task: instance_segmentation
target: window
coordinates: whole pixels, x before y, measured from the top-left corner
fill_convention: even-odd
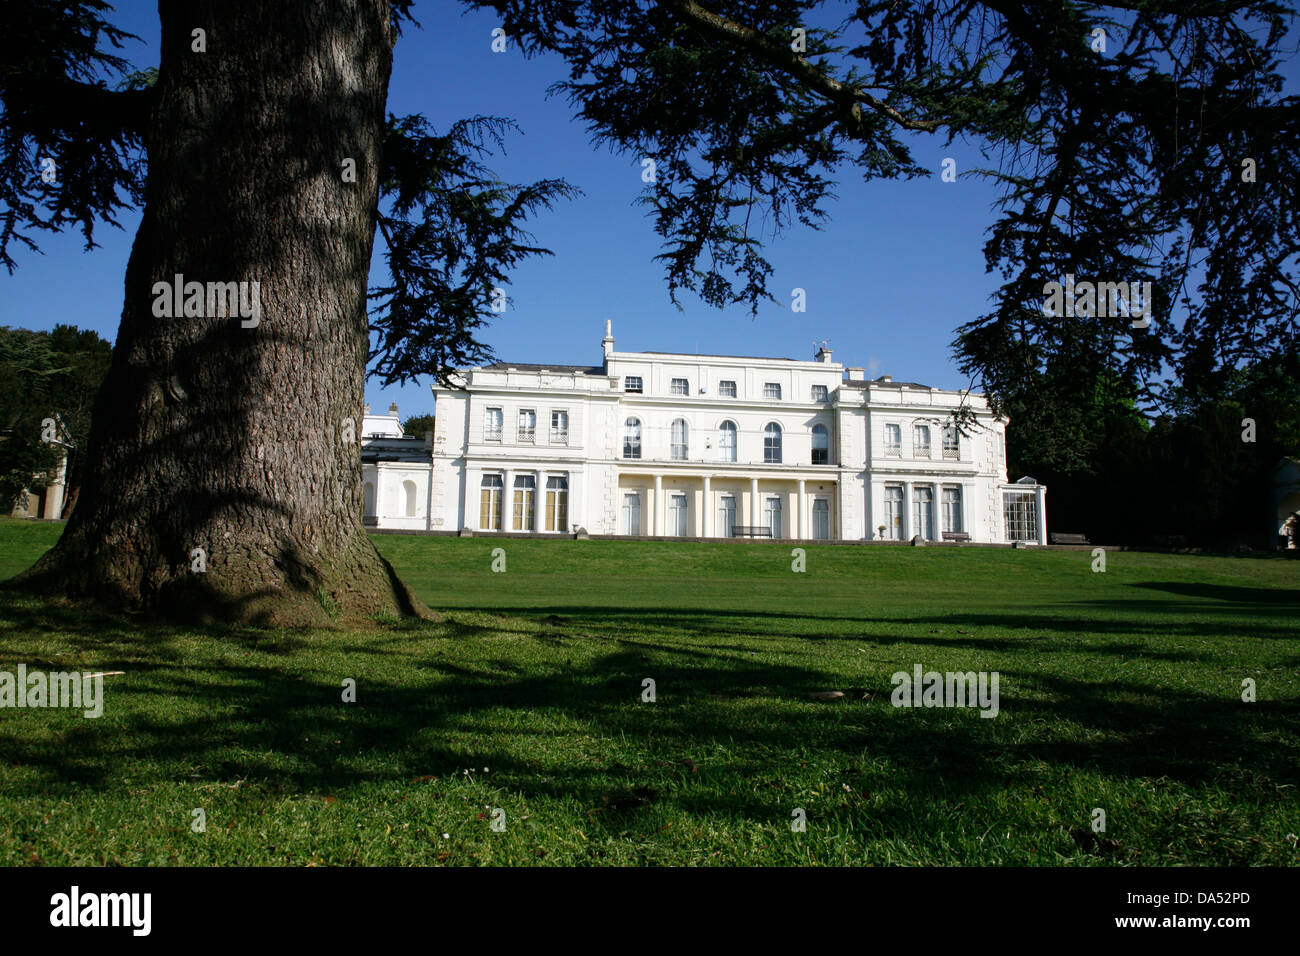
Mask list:
[[[930,428],[925,425],[916,425],[914,428],[914,457],[921,458],[931,458]]]
[[[764,510],[764,524],[770,532],[772,538],[782,538],[782,506],[780,497],[770,496],[765,499]]]
[[[567,511],[568,497],[568,481],[567,476],[552,476],[547,479],[544,526],[546,531],[565,532],[568,526],[568,515]]]
[[[892,485],[885,488],[885,537],[894,540],[902,540],[903,536],[902,516],[903,496],[903,489],[901,485]]]
[[[885,449],[886,455],[896,457],[901,455],[901,427],[896,424],[887,424],[885,427]]]
[[[737,397],[737,388],[735,380],[720,380],[718,386],[718,392],[720,397],[728,397],[733,398]]]
[[[732,537],[736,523],[737,500],[735,494],[724,494],[719,498],[718,529],[723,537]]]
[[[406,480],[402,482],[406,517],[415,517],[417,514],[417,487],[414,481]]]
[[[829,398],[828,391],[828,387],[824,385],[813,385],[811,388],[811,400],[814,402],[828,402]]]
[[[641,497],[639,493],[625,493],[623,497],[621,532],[626,535],[641,535]]]
[[[486,408],[484,423],[484,441],[502,441],[503,421],[503,412],[501,408]]]
[[[1004,503],[1004,518],[1006,541],[1039,541],[1038,528],[1037,500],[1035,492],[1019,492],[1009,491],[1003,493]]]
[[[686,460],[688,456],[688,425],[684,419],[675,419],[671,427],[671,459],[676,460]]]
[[[943,433],[943,458],[956,460],[960,459],[960,435],[958,429],[954,426],[945,426]]]
[[[931,488],[923,486],[918,486],[913,488],[913,521],[912,532],[914,536],[919,536],[924,540],[933,540],[933,496]]]
[[[812,535],[814,539],[824,540],[829,539],[829,501],[825,498],[815,498],[813,502],[812,519]]]
[[[639,419],[633,417],[626,420],[624,434],[623,457],[627,459],[639,459],[641,455],[641,424]]]
[[[812,428],[812,452],[811,463],[815,465],[823,465],[828,464],[829,454],[829,445],[828,430],[825,425],[818,424]]]
[[[765,427],[764,436],[764,463],[782,463],[782,432],[780,426],[775,423],[770,423]]]
[[[737,425],[730,421],[724,421],[719,428],[719,461],[726,462],[737,462]]]
[[[536,479],[530,475],[519,475],[514,478],[513,519],[513,529],[517,531],[535,531],[535,511]]]
[[[781,384],[768,382],[764,384],[763,391],[763,397],[770,399],[781,399]]]
[[[481,484],[480,503],[480,530],[499,531],[502,526],[502,509],[503,479],[501,475],[490,474],[483,476]]]
[[[955,532],[963,532],[962,495],[962,490],[960,486],[945,486],[942,491],[943,513],[943,526],[945,530]]]
[[[569,418],[567,410],[553,410],[551,414],[550,444],[568,445]]]
[[[687,496],[683,493],[671,493],[669,500],[668,515],[669,519],[668,534],[683,537],[688,534],[688,513]]]
[[[626,376],[624,380],[624,388],[625,392],[634,393],[643,393],[643,386],[642,377],[638,376]]]
[[[535,411],[530,409],[521,409],[518,414],[518,442],[525,443],[535,443],[536,417]]]
[[[689,381],[685,378],[672,378],[670,382],[670,393],[674,395],[689,395]]]

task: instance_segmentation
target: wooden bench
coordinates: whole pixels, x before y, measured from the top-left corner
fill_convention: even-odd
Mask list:
[[[765,526],[752,526],[734,525],[732,531],[732,537],[772,537],[771,529]]]
[[[943,541],[969,542],[971,540],[969,533],[963,532],[944,531],[941,536]]]
[[[1049,535],[1050,543],[1054,544],[1071,545],[1086,545],[1091,543],[1086,535],[1077,533],[1067,533],[1051,532]]]

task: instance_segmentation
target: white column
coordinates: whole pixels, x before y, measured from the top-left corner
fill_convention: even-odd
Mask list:
[[[796,537],[802,540],[805,536],[806,483],[804,479],[797,480],[797,500]]]
[[[536,471],[532,473],[534,480],[534,497],[532,507],[532,512],[531,521],[533,533],[539,533],[542,529],[542,525],[541,521],[542,511],[541,502],[544,473],[540,471]],[[525,524],[529,523],[525,520]]]
[[[711,479],[710,475],[703,476],[702,515],[703,521],[702,528],[704,538],[713,537],[713,514],[711,494]]]
[[[1038,530],[1038,545],[1047,545],[1047,538],[1045,514],[1045,486],[1040,484],[1036,486],[1035,490],[1036,496],[1036,506]]]
[[[910,540],[913,536],[914,532],[912,528],[912,482],[906,480],[903,484],[904,495],[902,504],[903,534],[903,540]]]
[[[503,479],[502,522],[502,531],[511,531],[513,527],[513,471],[508,467],[504,470]]]
[[[932,486],[932,524],[934,540],[941,542],[943,529],[942,520],[943,511],[942,492],[942,484],[935,482]]]
[[[757,527],[760,523],[760,508],[758,496],[758,480],[755,476],[750,478],[750,498],[751,502],[750,515],[750,525]]]
[[[382,490],[383,465],[382,461],[376,461],[375,474],[375,485],[374,506],[376,521],[376,527],[382,527],[382,508],[381,504]]]
[[[654,491],[652,535],[660,537],[663,533],[663,524],[662,520],[663,514],[662,500],[663,496],[662,483],[662,476],[657,473],[654,477]]]

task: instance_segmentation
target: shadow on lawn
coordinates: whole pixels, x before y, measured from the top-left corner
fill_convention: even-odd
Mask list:
[[[116,769],[128,761],[157,761],[183,780],[238,780],[279,792],[340,793],[365,782],[406,783],[458,774],[467,763],[492,767],[492,782],[525,797],[569,798],[599,808],[614,779],[629,788],[649,786],[687,811],[713,811],[767,821],[788,818],[793,783],[821,770],[802,771],[800,761],[837,765],[849,776],[868,759],[883,759],[891,769],[890,784],[922,800],[956,801],[1033,785],[1023,769],[1039,762],[1065,771],[1084,769],[1118,778],[1165,778],[1193,785],[1211,781],[1254,803],[1276,798],[1276,786],[1300,786],[1300,705],[1266,700],[1248,707],[1229,694],[1217,697],[1130,680],[1095,683],[1042,670],[1003,679],[1000,717],[982,720],[974,710],[909,710],[890,707],[888,679],[877,677],[872,700],[809,701],[808,693],[841,685],[844,677],[818,669],[814,654],[795,664],[743,660],[733,652],[742,645],[716,647],[606,638],[593,655],[590,638],[570,637],[586,656],[576,664],[556,633],[532,633],[532,673],[520,673],[516,660],[471,654],[452,664],[431,647],[503,632],[455,621],[331,637],[331,651],[343,662],[387,656],[402,676],[378,680],[358,667],[358,703],[341,704],[338,680],[320,676],[318,663],[308,660],[296,673],[290,664],[314,645],[310,635],[206,629],[216,652],[188,661],[174,642],[181,632],[159,627],[140,631],[55,610],[0,605],[0,668],[21,657],[13,637],[43,628],[72,634],[89,649],[134,655],[111,720],[68,719],[55,747],[5,729],[5,764],[36,769],[43,780],[29,791],[47,794],[50,782],[106,790],[121,786]],[[569,735],[625,742],[575,757],[568,746],[562,763],[545,743]],[[257,667],[222,659],[226,648],[267,650],[285,657],[285,666]],[[211,705],[202,718],[158,716],[160,694]],[[536,760],[505,744],[501,737],[538,739]],[[650,675],[658,685],[658,702],[640,704],[641,680]],[[755,785],[731,792],[737,778]]]

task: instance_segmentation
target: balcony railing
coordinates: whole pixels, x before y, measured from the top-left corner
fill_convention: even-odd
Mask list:
[[[521,426],[518,430],[517,441],[521,443],[535,443],[535,428],[529,428]]]
[[[499,427],[494,429],[486,429],[484,435],[484,441],[491,442],[498,442],[502,441],[502,431]]]
[[[560,445],[568,445],[569,441],[569,435],[567,429],[562,430],[552,429],[550,435],[550,443]]]

